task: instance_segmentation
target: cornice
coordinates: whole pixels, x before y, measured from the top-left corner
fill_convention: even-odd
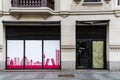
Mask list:
[[[40,12],[40,9],[35,9],[37,10],[33,9],[15,9],[11,10],[7,11],[9,12],[5,11],[7,12],[2,11],[4,12],[0,12],[0,16],[1,14],[6,15],[11,15],[16,16],[14,15],[18,16],[26,14],[33,14],[37,15],[35,14],[41,15],[45,18],[49,17],[50,16],[60,16],[64,18],[65,18],[72,15],[115,15],[116,17],[120,17],[120,10],[108,10],[94,11],[88,11],[90,10],[86,11],[88,10],[84,11],[56,11],[49,9],[42,9]]]
[[[4,12],[0,11],[0,17],[4,14],[2,13]]]

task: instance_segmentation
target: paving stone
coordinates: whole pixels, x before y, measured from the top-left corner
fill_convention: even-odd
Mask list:
[[[94,77],[99,80],[109,80],[107,79],[103,76],[99,74],[93,74]]]
[[[112,73],[107,75],[109,75],[109,76],[115,79],[116,79],[120,80],[120,73]]]
[[[46,75],[42,78],[44,79],[45,78],[58,78],[58,74],[54,74],[50,73],[48,74],[44,74]]]
[[[2,80],[8,76],[10,75],[8,74],[0,74],[0,80]]]
[[[75,74],[75,78],[85,80],[83,79],[88,79],[84,76],[86,75],[80,74]]]
[[[87,72],[77,72],[73,71],[75,72],[69,71],[71,72],[67,72],[63,71],[65,72],[58,71],[60,72],[0,72],[0,80],[120,80],[120,72],[89,72],[91,71]],[[75,76],[73,77],[58,77],[59,74],[71,74]]]
[[[97,80],[94,76],[93,77],[91,73],[85,73],[85,77],[89,80]]]

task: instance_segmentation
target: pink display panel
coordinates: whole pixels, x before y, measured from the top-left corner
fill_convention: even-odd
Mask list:
[[[25,68],[35,68],[33,69],[38,68],[42,68],[42,41],[40,40],[25,40],[25,57],[26,55],[25,60]]]
[[[45,40],[43,41],[44,45],[44,48],[43,46],[44,51],[42,52],[44,52],[43,57],[44,65],[44,69],[59,69],[60,67],[60,41],[58,40]]]
[[[23,45],[24,47],[23,42],[23,40],[7,40],[7,69],[20,69],[24,68],[23,63],[24,65],[23,59],[24,49]]]

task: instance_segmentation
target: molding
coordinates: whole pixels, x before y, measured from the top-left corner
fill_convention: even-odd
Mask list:
[[[68,51],[67,52],[71,51],[75,51],[76,47],[75,49],[75,45],[61,45],[61,50],[64,52]]]
[[[109,47],[111,52],[120,52],[120,45],[110,45]]]
[[[70,15],[69,11],[59,11],[59,15],[64,18],[68,17]]]
[[[2,13],[4,12],[0,11],[0,17],[4,14]]]
[[[115,15],[116,17],[120,17],[120,10],[115,10]]]
[[[103,0],[107,3],[105,4],[109,4],[111,0]]]
[[[70,11],[69,13],[72,15],[78,15],[76,14],[81,15],[97,15],[108,14],[106,15],[110,14],[114,14],[114,11],[112,10],[106,11],[102,10],[104,11],[91,11],[87,10],[89,11]]]
[[[6,26],[14,26],[12,25],[17,26],[34,26],[32,25],[37,26],[60,26],[60,23],[62,22],[58,21],[2,21],[3,25]]]
[[[110,20],[90,20],[88,21],[76,21],[76,26],[81,26],[94,25],[108,25]]]
[[[4,45],[0,45],[0,52],[2,52],[3,46]]]
[[[89,6],[94,6],[99,5],[97,6],[102,5],[104,4],[101,2],[83,2],[82,5],[84,6],[88,5],[87,6],[91,5]]]
[[[83,0],[74,0],[75,3],[76,1],[76,5],[77,4],[81,3],[79,2]]]
[[[32,15],[30,14],[37,15],[42,15],[40,16],[44,18],[42,19],[46,19],[51,16],[60,16],[64,18],[65,18],[71,15],[115,15],[116,17],[120,17],[120,10],[108,10],[94,11],[91,10],[90,12],[90,10],[86,11],[55,11],[48,8],[47,9],[45,8],[11,8],[10,7],[9,12],[0,12],[1,13],[3,14],[1,15],[12,15],[16,17],[18,19],[20,19],[21,16],[25,14],[27,14]]]

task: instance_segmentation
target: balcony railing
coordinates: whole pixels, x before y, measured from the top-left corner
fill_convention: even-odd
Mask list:
[[[11,0],[12,7],[48,7],[54,10],[54,0]]]

